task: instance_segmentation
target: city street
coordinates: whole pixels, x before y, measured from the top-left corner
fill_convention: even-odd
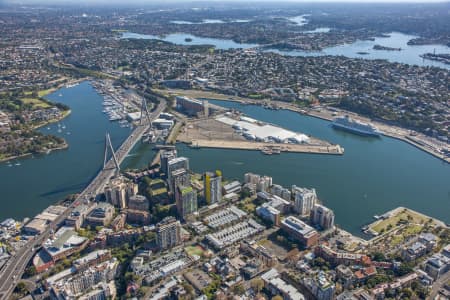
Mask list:
[[[95,197],[104,187],[107,182],[116,172],[114,161],[111,157],[106,165],[83,191],[79,195],[69,208],[52,223],[48,226],[46,230],[32,239],[10,259],[0,274],[0,299],[8,299],[21,277],[27,265],[44,241],[48,239],[52,231],[56,229],[71,213],[74,208],[81,202]],[[120,164],[134,146],[141,138],[144,133],[149,129],[150,124],[145,124],[135,128],[127,139],[122,144],[116,152],[117,159]],[[160,99],[159,105],[150,115],[150,120],[155,120],[166,107],[167,103],[164,99]]]

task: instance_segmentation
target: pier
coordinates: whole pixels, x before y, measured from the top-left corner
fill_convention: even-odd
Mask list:
[[[189,145],[193,148],[212,148],[261,151],[264,155],[271,155],[280,154],[283,152],[338,155],[344,155],[344,147],[320,139],[297,132],[291,131],[278,126],[249,118],[236,116],[229,114],[228,116],[220,115],[213,117],[192,120],[188,120],[177,137],[177,141],[182,142]]]
[[[344,155],[344,148],[338,145],[331,145],[327,146],[323,145],[295,144],[278,144],[258,142],[240,141],[218,140],[192,140],[191,146],[197,148],[215,148],[228,149],[251,150],[255,150],[260,151],[264,153],[270,154],[270,152],[263,152],[269,149],[278,150],[271,153],[272,154],[277,154],[280,152],[307,153],[314,154],[319,154]]]

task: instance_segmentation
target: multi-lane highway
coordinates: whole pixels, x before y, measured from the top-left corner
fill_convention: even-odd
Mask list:
[[[95,197],[98,193],[102,191],[105,185],[111,177],[115,175],[116,171],[115,164],[112,158],[110,158],[104,169],[99,171],[97,175],[83,191],[79,194],[77,198],[67,210],[48,226],[46,230],[32,239],[23,247],[12,256],[0,272],[0,299],[8,299],[12,293],[18,281],[21,277],[28,263],[42,243],[48,239],[52,231],[56,229],[71,213],[73,209],[83,201],[88,200]],[[145,125],[136,127],[115,153],[119,164],[123,161],[135,144],[140,140],[142,136],[149,128],[150,124],[143,124]],[[156,109],[150,115],[150,121],[155,120],[166,107],[167,103],[164,99],[159,98],[160,102]]]
[[[52,229],[62,222],[71,212],[71,208],[69,208],[61,215],[43,232],[39,235],[36,236],[25,245],[10,258],[6,266],[2,270],[0,274],[0,299],[8,299],[16,285],[18,280],[20,279],[28,263],[35,253],[35,250],[39,248],[45,240],[49,238]]]

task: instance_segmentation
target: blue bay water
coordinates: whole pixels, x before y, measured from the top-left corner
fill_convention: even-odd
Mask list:
[[[353,233],[359,234],[361,226],[369,222],[375,214],[380,214],[399,206],[406,206],[450,223],[450,165],[404,142],[386,137],[376,138],[364,137],[336,130],[330,126],[330,122],[284,110],[274,111],[251,105],[242,105],[232,102],[210,100],[211,103],[238,109],[253,118],[279,125],[285,128],[304,133],[339,144],[345,148],[344,156],[286,153],[268,156],[255,151],[212,149],[193,149],[181,143],[177,146],[179,154],[189,158],[191,168],[196,172],[220,169],[226,178],[242,180],[245,173],[250,172],[272,176],[275,183],[288,187],[294,184],[299,186],[315,188],[322,202],[336,212],[336,224]],[[151,149],[152,145],[139,145],[132,151],[132,155],[124,163],[124,167],[134,168],[144,166],[154,153]],[[141,160],[141,156],[148,159]]]
[[[340,45],[326,48],[321,51],[303,51],[299,50],[285,51],[274,49],[269,49],[264,51],[277,53],[282,55],[291,56],[343,56],[352,58],[371,59],[384,59],[391,62],[395,62],[421,66],[433,66],[443,68],[450,69],[450,66],[443,63],[429,60],[425,60],[419,56],[426,53],[450,53],[450,47],[443,45],[427,45],[411,46],[406,43],[417,36],[403,34],[398,32],[391,32],[388,37],[377,37],[374,41],[364,40],[359,40],[353,43]],[[253,48],[259,46],[258,44],[242,43],[238,43],[231,40],[199,37],[190,34],[178,33],[170,34],[162,37],[128,32],[124,32],[121,38],[140,39],[157,39],[181,45],[213,45],[218,49],[235,49],[240,48],[244,49]],[[395,48],[401,48],[401,51],[376,50],[372,49],[374,45],[378,45]],[[329,28],[319,28],[317,32],[326,32]],[[366,51],[366,55],[359,54]],[[186,39],[192,39],[189,43]]]
[[[335,210],[337,224],[354,233],[359,233],[360,226],[371,220],[372,216],[401,205],[412,208],[450,223],[450,165],[406,143],[390,138],[367,138],[335,130],[329,126],[329,122],[283,110],[275,111],[252,105],[244,106],[237,103],[211,100],[211,103],[237,108],[251,117],[275,124],[337,143],[345,147],[345,154],[341,156],[287,153],[269,156],[252,151],[209,149],[192,149],[182,144],[178,145],[179,154],[189,157],[191,168],[196,172],[220,169],[226,178],[243,180],[243,173],[252,172],[273,176],[275,182],[288,187],[293,184],[315,188],[324,204]],[[64,136],[70,145],[69,149],[30,158],[20,159],[21,165],[10,167],[5,163],[0,164],[0,174],[1,204],[0,219],[11,217],[17,218],[30,217],[69,194],[81,191],[102,167],[104,134],[109,130],[115,148],[126,138],[130,130],[108,120],[102,112],[101,98],[88,82],[73,88],[64,88],[48,96],[50,100],[67,104],[72,108],[72,114],[60,123],[67,127],[59,134],[57,124],[42,128],[42,132]],[[144,167],[153,157],[152,145],[139,143],[123,163],[122,168]]]
[[[58,123],[43,127],[39,130],[45,134],[53,134],[65,138],[69,145],[68,149],[53,152],[47,155],[42,155],[20,159],[13,162],[20,162],[20,166],[8,167],[7,163],[0,163],[0,188],[1,192],[0,201],[1,206],[0,215],[0,220],[10,217],[20,219],[24,217],[32,217],[43,209],[70,194],[81,191],[97,173],[102,166],[103,162],[104,137],[106,132],[110,132],[113,146],[117,148],[130,132],[130,128],[122,128],[116,123],[110,122],[102,112],[102,98],[87,81],[71,88],[63,88],[58,91],[47,96],[49,100],[66,104],[71,107],[72,113],[59,123],[66,128],[58,132]]]

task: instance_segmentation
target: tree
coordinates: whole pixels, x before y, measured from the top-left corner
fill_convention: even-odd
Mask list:
[[[413,294],[412,290],[408,288],[404,288],[403,290],[402,288],[402,298],[409,298],[407,299],[411,298],[412,294]]]
[[[71,263],[72,262],[68,259],[66,258],[62,260],[62,264],[64,268],[66,268],[70,267]]]
[[[372,259],[375,261],[385,261],[386,259],[385,255],[381,252],[376,252],[372,254]]]
[[[34,276],[37,274],[36,268],[33,266],[31,266],[27,268],[26,269],[24,273],[24,274],[26,278]]]
[[[136,295],[138,298],[141,298],[145,296],[145,290],[141,287],[137,290]]]
[[[245,289],[243,285],[241,284],[236,284],[233,288],[233,290],[234,294],[239,295],[243,295],[245,293]]]
[[[194,295],[195,292],[193,287],[191,287],[193,286],[187,283],[188,282],[184,282],[181,284],[187,293],[187,294],[192,295]]]
[[[426,299],[429,294],[429,289],[425,288],[427,287],[419,286],[415,291],[416,295],[421,299]]]
[[[397,272],[395,272],[397,276],[402,276],[410,273],[413,272],[413,268],[410,264],[406,263],[402,263],[396,271]]]
[[[255,292],[255,293],[259,293],[264,287],[264,281],[260,278],[253,278],[250,283],[252,288]]]
[[[140,277],[133,272],[126,272],[124,277],[127,283],[134,282],[134,283],[138,282],[139,278]]]
[[[24,295],[24,294],[28,293],[28,291],[24,282],[19,282],[16,287],[15,290],[18,294]]]
[[[212,299],[214,295],[214,294],[219,286],[221,281],[220,276],[219,279],[216,279],[212,281],[209,285],[202,290],[202,291],[206,296],[208,299]],[[212,276],[213,278],[215,277],[213,276]]]
[[[386,297],[389,298],[394,298],[396,295],[396,291],[393,289],[387,289],[385,293]]]
[[[319,267],[328,266],[327,262],[322,258],[321,257],[317,257],[313,262],[314,266]]]
[[[283,300],[282,296],[278,295],[277,295],[273,297],[272,296],[271,300]]]

